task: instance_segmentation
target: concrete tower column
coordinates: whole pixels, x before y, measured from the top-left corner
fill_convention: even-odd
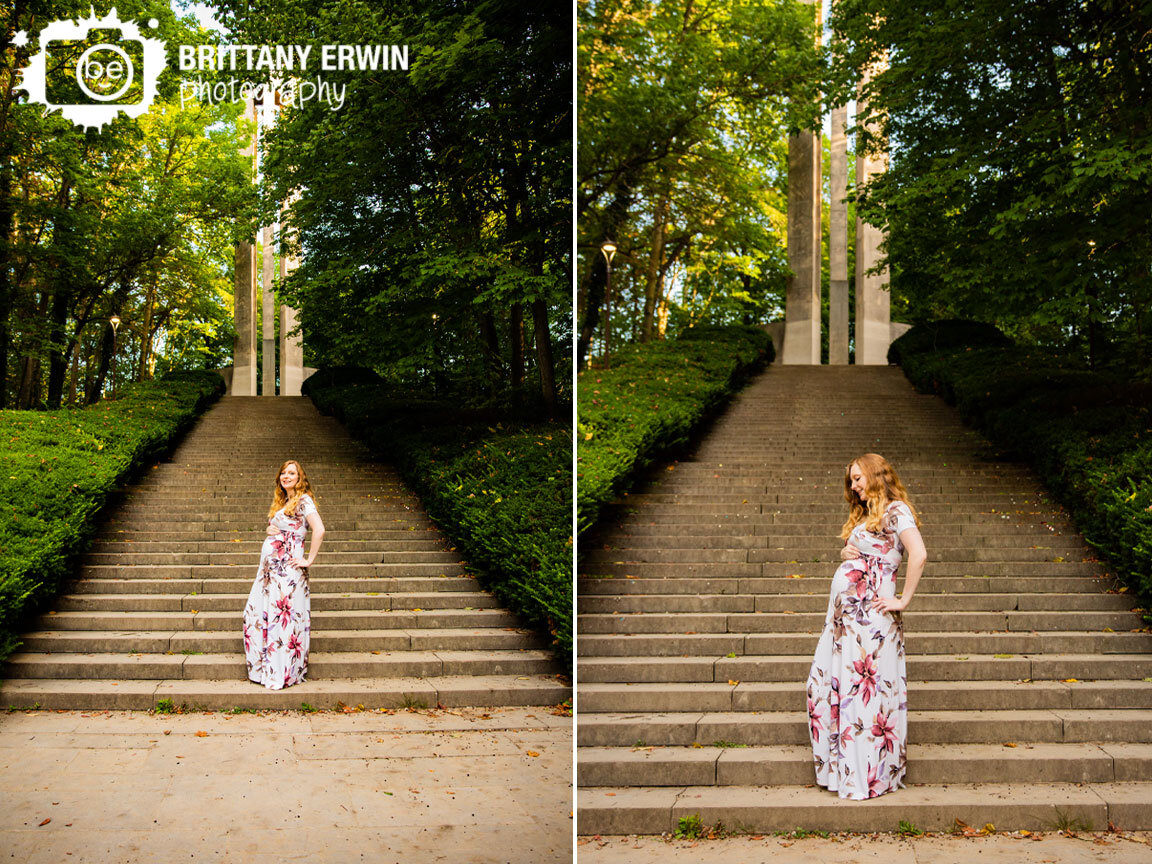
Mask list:
[[[256,329],[256,260],[254,238],[248,238],[237,243],[235,260],[234,311],[234,336],[232,384],[230,394],[236,396],[253,396],[257,394]],[[254,164],[256,149],[254,136],[248,146],[241,151],[241,155],[250,157]],[[250,98],[246,107],[246,116],[254,120],[254,107]]]
[[[264,226],[262,230],[262,265],[261,269],[262,309],[262,396],[275,396],[277,375],[275,326],[276,322],[276,304],[273,286],[274,264],[273,231],[272,226]]]
[[[887,365],[887,349],[891,342],[889,275],[886,267],[879,274],[865,275],[882,258],[880,246],[884,239],[883,230],[863,222],[858,216],[856,226],[856,294],[855,361],[857,365]],[[856,185],[858,189],[866,186],[870,178],[886,170],[887,156],[882,152],[866,153],[857,145]],[[863,96],[864,88],[874,73],[883,69],[866,70],[864,78],[858,86],[857,117],[863,116],[866,105]],[[875,135],[875,127],[869,127]]]
[[[821,209],[822,200],[821,143],[819,132],[803,131],[788,140],[788,183],[787,246],[788,262],[793,274],[788,280],[786,290],[785,322],[781,363],[786,364],[819,364],[821,360]],[[820,40],[821,5],[815,7],[817,45]],[[811,6],[814,0],[804,0]]]
[[[280,337],[281,383],[280,396],[300,396],[304,376],[302,335],[288,335],[298,325],[298,312],[293,308],[283,303],[280,308]],[[282,281],[298,267],[298,259],[287,254],[281,244],[279,275]],[[281,233],[284,229],[285,220],[281,218]]]
[[[847,258],[847,171],[848,167],[846,127],[847,123],[847,107],[843,106],[832,109],[831,115],[830,154],[830,226],[829,260],[830,270],[829,365],[846,365],[849,359],[849,326]]]

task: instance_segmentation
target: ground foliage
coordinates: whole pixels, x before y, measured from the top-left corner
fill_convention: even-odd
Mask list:
[[[86,546],[107,499],[132,473],[168,450],[197,415],[225,391],[223,379],[215,372],[188,372],[125,387],[117,400],[103,400],[87,408],[40,412],[0,411],[0,564],[0,659],[15,649],[22,622],[55,596]]]
[[[916,388],[943,396],[997,445],[1030,462],[1071,515],[1087,540],[1103,554],[1127,587],[1152,600],[1152,385],[1122,374],[1088,370],[1080,359],[1041,349],[1007,344],[1001,335],[975,340],[970,338],[976,329],[970,322],[945,322],[914,328],[891,345],[889,359],[898,361]],[[933,350],[933,341],[947,344]]]
[[[305,383],[305,392],[323,413],[334,415],[385,460],[395,465],[478,578],[507,606],[548,637],[561,663],[570,664],[572,651],[571,429],[568,422],[531,420],[509,421],[507,411],[462,410],[457,401],[433,399],[424,392],[400,390],[367,370],[341,369],[321,370]]]
[[[893,290],[908,299],[910,321],[960,317],[991,321],[1018,340],[1082,354],[1097,366],[1149,367],[1152,323],[1152,196],[1152,5],[1146,0],[965,0],[840,0],[831,13],[830,103],[853,97],[861,70],[871,68],[865,116],[879,131],[863,145],[890,149],[889,169],[871,181],[857,204],[864,219],[885,229]]]
[[[684,332],[680,338],[627,346],[614,356],[612,368],[588,370],[578,378],[577,459],[577,531],[582,535],[597,521],[601,510],[635,480],[639,472],[661,454],[685,443],[701,423],[737,390],[748,375],[774,359],[772,344],[766,332],[758,327],[698,327]]]

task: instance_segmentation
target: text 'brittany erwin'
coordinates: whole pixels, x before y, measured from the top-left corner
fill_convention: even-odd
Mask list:
[[[179,70],[184,71],[248,71],[269,70],[306,72],[314,45],[181,45],[179,52]],[[408,71],[408,45],[340,45],[326,44],[319,47],[320,71]]]

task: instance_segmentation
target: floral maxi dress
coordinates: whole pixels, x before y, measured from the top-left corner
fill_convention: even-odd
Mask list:
[[[883,519],[883,535],[871,534],[861,522],[847,540],[861,551],[861,557],[844,561],[834,574],[824,629],[816,649],[807,684],[809,727],[818,784],[838,793],[841,798],[866,799],[902,787],[906,766],[907,692],[903,630],[900,616],[872,609],[875,598],[896,596],[896,574],[905,550],[898,534],[917,523],[907,505],[899,501],[890,503]]]
[[[297,503],[295,516],[287,516],[282,508],[273,515],[269,523],[279,529],[280,534],[267,536],[263,544],[258,572],[243,613],[244,650],[249,679],[270,689],[280,689],[303,681],[307,672],[310,635],[310,597],[307,573],[291,565],[292,558],[303,557],[303,541],[307,528],[307,516],[317,510],[310,496],[304,494]]]

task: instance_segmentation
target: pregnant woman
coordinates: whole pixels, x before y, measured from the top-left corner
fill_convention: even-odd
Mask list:
[[[243,614],[244,648],[249,679],[270,689],[280,689],[303,681],[307,671],[310,634],[310,599],[307,570],[315,560],[324,535],[324,527],[314,503],[309,482],[299,463],[290,460],[283,463],[278,474],[257,576],[249,595]],[[303,536],[310,527],[312,534],[308,557],[302,558]]]
[[[838,793],[841,798],[866,799],[902,787],[906,768],[907,697],[904,640],[900,615],[912,599],[927,559],[918,520],[894,468],[882,456],[868,453],[849,464],[844,481],[849,514],[840,534],[847,542],[840,556],[845,559],[834,575],[824,629],[818,644],[807,683],[809,726],[818,784]],[[905,549],[909,558],[902,596],[896,597],[896,573]]]

